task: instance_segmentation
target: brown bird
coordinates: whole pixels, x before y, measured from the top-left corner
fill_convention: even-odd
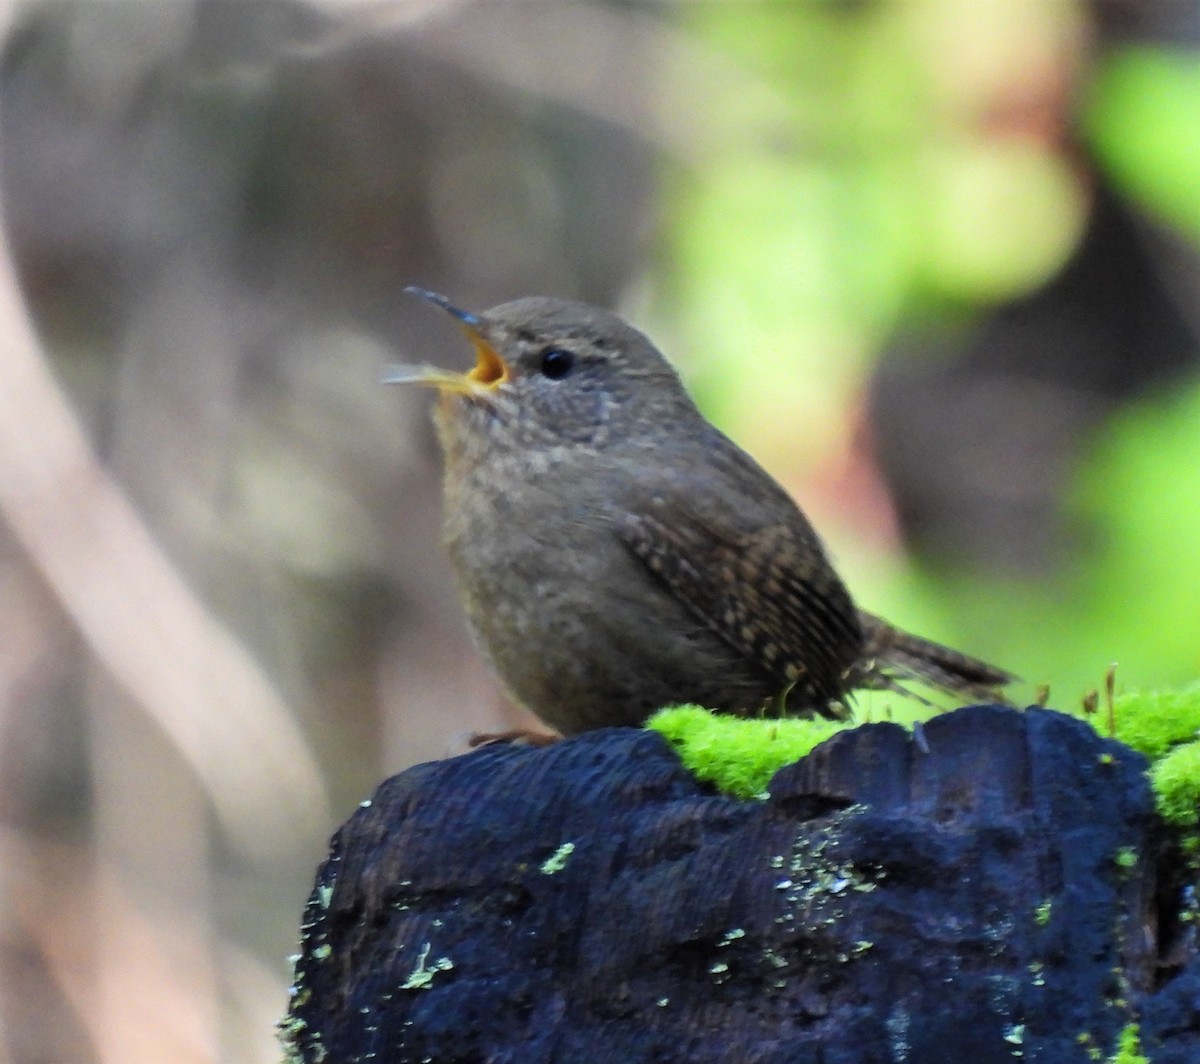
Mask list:
[[[431,291],[406,289],[453,314],[471,339],[478,362],[467,374],[423,366],[394,368],[384,380],[433,386],[441,393],[435,417],[445,458],[445,538],[473,632],[512,697],[564,735],[609,725],[638,725],[660,707],[691,702],[730,714],[775,710],[843,715],[848,694],[859,688],[905,691],[903,681],[917,680],[968,699],[994,699],[1010,674],[932,642],[903,632],[856,607],[805,516],[785,491],[754,460],[704,419],[668,362],[648,338],[610,311],[556,298],[526,298],[472,315]]]

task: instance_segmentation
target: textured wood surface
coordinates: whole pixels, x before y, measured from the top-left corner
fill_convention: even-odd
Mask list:
[[[1030,1061],[1059,1064],[1109,1059],[1122,1028],[1139,1021],[1143,1047],[1154,1064],[1200,1062],[1200,967],[1182,915],[1192,900],[1183,862],[1157,822],[1141,756],[1052,711],[971,707],[933,719],[918,742],[893,724],[868,725],[840,735],[774,777],[768,800],[747,802],[716,795],[690,777],[659,735],[634,729],[604,729],[542,749],[502,746],[415,768],[389,780],[337,833],[306,910],[303,949],[284,1037],[295,1059],[313,1062],[735,1062],[844,1064]]]

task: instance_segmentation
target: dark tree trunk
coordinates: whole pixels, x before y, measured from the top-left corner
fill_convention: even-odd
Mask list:
[[[693,780],[657,733],[606,729],[542,749],[502,746],[410,770],[388,781],[337,833],[310,900],[285,1039],[296,1059],[311,1062],[787,1062],[791,1064],[1087,1063],[1110,1059],[1122,1031],[1139,1022],[1142,1049],[1155,1064],[1200,1062],[1200,964],[1187,934],[1184,863],[1155,814],[1142,757],[1073,719],[1050,711],[971,707],[933,719],[918,742],[894,724],[871,724],[842,734],[774,776],[767,801],[734,801]]]

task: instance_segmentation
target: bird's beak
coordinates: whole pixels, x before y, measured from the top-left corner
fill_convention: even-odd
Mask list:
[[[434,387],[444,392],[467,394],[485,393],[497,387],[509,377],[509,368],[482,331],[483,322],[477,316],[454,305],[440,294],[411,285],[403,290],[434,304],[448,313],[458,321],[470,339],[476,355],[476,364],[468,373],[458,373],[430,366],[391,366],[382,377],[383,383],[416,384]]]

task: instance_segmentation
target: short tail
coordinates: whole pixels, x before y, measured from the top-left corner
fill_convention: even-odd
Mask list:
[[[879,617],[860,610],[859,617],[865,638],[863,654],[851,672],[850,680],[854,687],[893,691],[925,701],[904,686],[904,681],[918,681],[955,696],[974,701],[1008,702],[1001,689],[1017,679],[1014,675],[935,642],[901,631]]]

